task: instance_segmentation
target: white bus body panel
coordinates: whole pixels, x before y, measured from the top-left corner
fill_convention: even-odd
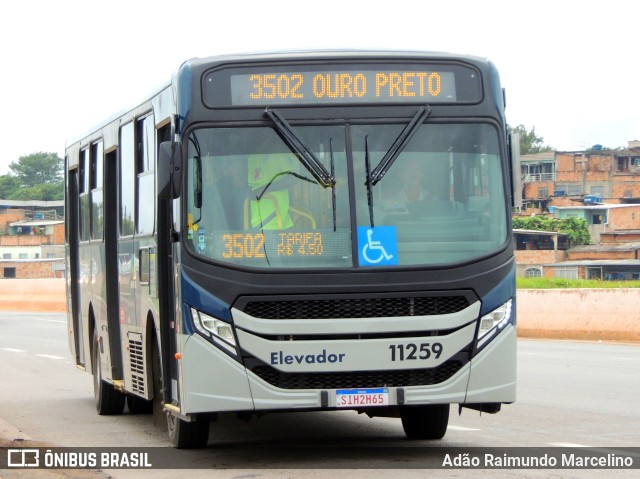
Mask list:
[[[336,407],[336,389],[328,389],[328,404],[321,404],[321,389],[281,389],[267,383],[197,334],[181,336],[181,413],[187,414],[204,412],[266,410],[288,410],[322,408]],[[515,360],[516,338],[515,326],[509,324],[469,363],[447,380],[433,385],[404,387],[404,405],[448,403],[495,403],[516,401],[516,364]],[[411,338],[375,340],[308,342],[268,341],[237,329],[239,341],[243,348],[264,360],[268,364],[273,351],[282,351],[286,355],[302,354],[311,344],[320,351],[333,349],[335,344],[340,344],[345,354],[354,354],[354,362],[335,363],[332,369],[323,364],[321,370],[332,371],[366,369],[397,369],[396,365],[388,360],[389,354],[388,345],[426,340],[423,338]],[[443,361],[457,352],[474,338],[475,322],[449,335],[428,337],[443,344]],[[477,302],[448,320],[449,327],[466,323],[473,314],[477,316],[479,306]],[[271,365],[285,371],[310,372],[319,369],[304,361],[294,369],[282,364]],[[380,343],[388,363],[378,364],[381,360],[365,344],[369,346]],[[389,387],[389,405],[397,405],[397,387]],[[279,321],[260,322],[263,327],[270,324],[277,329]],[[368,350],[368,357],[361,355],[357,358],[358,350]],[[240,321],[246,326],[251,322],[244,318]],[[410,366],[405,360],[402,367],[406,368]],[[309,321],[311,328],[318,323]]]
[[[180,361],[182,382],[180,390],[181,394],[181,410],[182,414],[203,412],[240,411],[253,410],[254,406],[245,367],[215,347],[199,335],[180,335],[182,346],[182,357]]]
[[[471,371],[466,403],[514,402],[516,398],[516,380],[517,370],[516,349],[517,345],[516,328],[513,324],[508,324],[501,333],[490,342],[471,362]]]

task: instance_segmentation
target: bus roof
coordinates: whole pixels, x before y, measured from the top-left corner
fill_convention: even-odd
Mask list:
[[[456,61],[464,60],[481,64],[489,64],[490,62],[487,58],[466,54],[460,54],[445,52],[419,50],[349,49],[303,49],[296,50],[263,51],[234,53],[205,57],[194,57],[183,62],[170,79],[168,79],[152,90],[142,100],[123,108],[99,123],[79,134],[75,134],[68,138],[65,145],[65,150],[113,122],[152,99],[165,89],[170,87],[177,72],[183,68],[201,68],[214,63],[235,63],[269,61],[310,61],[333,60],[374,59]]]
[[[487,58],[468,54],[459,54],[447,52],[416,50],[389,50],[379,49],[375,50],[359,49],[324,49],[304,50],[261,51],[228,54],[206,57],[195,57],[187,60],[183,64],[200,65],[215,62],[235,62],[239,61],[296,60],[342,59],[365,58],[414,59],[459,60],[464,59],[476,62],[485,63],[489,61]]]

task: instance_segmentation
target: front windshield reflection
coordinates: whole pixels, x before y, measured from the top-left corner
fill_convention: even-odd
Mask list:
[[[331,171],[331,156],[334,164],[335,189],[321,185],[272,128],[202,128],[191,132],[187,165],[187,239],[192,251],[209,260],[253,268],[327,268],[385,266],[427,266],[460,263],[494,253],[505,244],[507,236],[507,215],[497,129],[487,124],[442,124],[426,123],[421,126],[399,154],[387,173],[371,190],[371,208],[367,199],[365,156],[365,141],[367,137],[371,165],[378,164],[404,125],[294,126],[295,132],[327,171]],[[352,145],[352,151],[347,152],[346,144]],[[350,168],[348,158],[354,158]]]
[[[203,129],[194,131],[190,137],[188,172],[188,198],[187,237],[196,252],[211,259],[251,267],[328,267],[351,266],[350,213],[348,202],[347,170],[343,127],[297,128],[296,132],[329,172],[332,155],[336,179],[334,207],[332,188],[320,184],[271,128]]]
[[[461,262],[494,252],[505,243],[507,226],[506,207],[497,131],[488,124],[428,124],[424,123],[399,155],[386,175],[371,191],[373,207],[368,207],[366,182],[356,182],[357,212],[357,225],[371,225],[371,208],[374,226],[383,231],[387,226],[395,238],[398,253],[395,265],[426,265]],[[368,145],[370,160],[374,164],[383,157],[393,132],[391,127],[375,125],[352,128],[354,167],[357,175],[365,176],[366,141]]]

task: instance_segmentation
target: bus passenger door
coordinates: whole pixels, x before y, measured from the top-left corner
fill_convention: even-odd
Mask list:
[[[131,340],[129,331],[137,325],[136,299],[135,288],[137,264],[134,246],[135,220],[135,160],[134,123],[130,122],[121,127],[120,136],[120,158],[118,179],[120,200],[117,248],[118,268],[118,299],[119,309],[118,314],[120,325],[120,341],[128,347]],[[126,385],[129,372],[125,366],[124,379]],[[123,358],[123,366],[130,362]],[[137,343],[137,336],[132,339]],[[129,347],[129,354],[133,353]]]
[[[80,308],[80,295],[79,246],[79,195],[78,168],[67,172],[67,189],[66,206],[67,222],[66,226],[67,244],[67,280],[70,287],[70,294],[68,298],[68,313],[69,345],[70,350],[75,359],[76,365],[85,365],[84,352],[83,332]]]
[[[105,278],[107,321],[111,362],[112,380],[123,380],[122,347],[121,338],[119,288],[118,223],[119,217],[117,207],[118,203],[118,164],[117,149],[105,153],[104,209],[104,245],[105,267]]]

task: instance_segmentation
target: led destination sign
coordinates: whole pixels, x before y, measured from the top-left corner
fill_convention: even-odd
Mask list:
[[[432,65],[416,64],[391,68],[387,65],[376,68],[370,65],[365,68],[348,68],[340,69],[335,66],[322,70],[317,67],[280,67],[256,66],[209,72],[204,78],[204,101],[210,106],[262,106],[296,104],[353,104],[376,103],[452,103],[480,101],[480,76],[474,69],[457,65]]]
[[[356,102],[404,101],[403,100],[426,102],[441,101],[456,102],[455,78],[451,72],[420,71],[332,71],[330,72],[304,72],[256,73],[245,75],[232,75],[231,80],[231,97],[234,105],[248,105],[258,103],[297,103]]]

